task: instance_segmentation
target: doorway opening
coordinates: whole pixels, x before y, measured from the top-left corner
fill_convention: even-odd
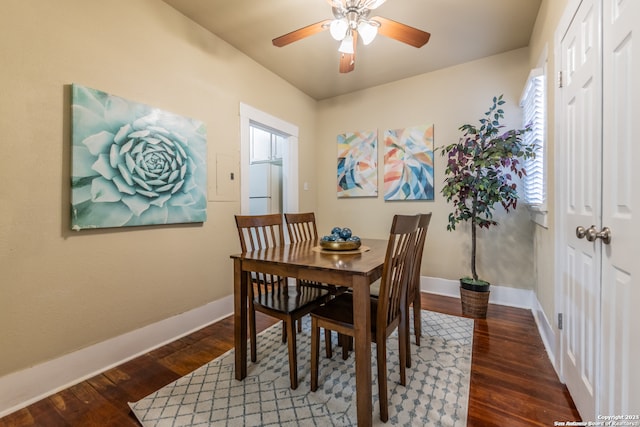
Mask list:
[[[298,127],[247,105],[240,103],[241,135],[240,171],[241,179],[241,211],[242,215],[270,213],[297,212],[298,208]]]
[[[286,142],[286,137],[258,123],[250,122],[250,150],[249,173],[249,215],[259,215],[277,213],[283,213],[282,192],[283,194],[282,150]]]

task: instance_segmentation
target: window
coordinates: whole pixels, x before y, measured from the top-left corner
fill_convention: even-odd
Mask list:
[[[544,68],[535,68],[530,74],[521,99],[520,105],[523,111],[523,122],[524,126],[531,125],[532,131],[526,133],[524,138],[526,143],[532,143],[538,146],[536,157],[525,162],[525,167],[527,174],[524,180],[524,200],[533,212],[546,213],[546,188],[545,135],[546,131],[545,118],[546,114],[545,77]]]
[[[250,122],[250,163],[267,162],[282,162],[282,147],[286,140],[284,136],[266,127],[261,126],[256,123]]]

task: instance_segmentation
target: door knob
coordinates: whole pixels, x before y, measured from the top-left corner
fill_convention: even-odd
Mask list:
[[[578,239],[581,239],[585,237],[586,235],[586,229],[582,226],[578,226],[576,229],[576,235]]]
[[[599,238],[603,241],[604,244],[610,244],[612,237],[610,228],[604,227],[599,233],[596,229],[595,225],[593,225],[586,230],[582,227],[578,227],[576,230],[576,235],[580,238],[585,237],[588,241],[592,242]],[[578,235],[578,229],[582,229],[581,232],[582,236]]]

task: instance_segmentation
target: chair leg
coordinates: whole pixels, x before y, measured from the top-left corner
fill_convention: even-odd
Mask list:
[[[251,351],[251,361],[255,363],[257,360],[257,352],[256,345],[257,341],[255,311],[252,302],[249,305],[249,331]]]
[[[297,368],[296,340],[296,324],[295,320],[291,319],[287,322],[285,322],[287,326],[287,339],[288,343],[289,363],[290,379],[291,389],[295,389],[298,387]]]
[[[311,391],[316,391],[318,386],[318,375],[319,355],[319,351],[320,329],[318,325],[317,321],[312,315],[311,338]],[[327,333],[328,329],[325,329],[325,338]]]
[[[324,328],[325,342],[325,354],[327,358],[332,358],[332,345],[331,341],[332,337],[332,331],[329,329]]]
[[[400,383],[404,386],[406,386],[406,371],[407,365],[410,365],[410,351],[408,351],[409,347],[410,334],[408,328],[409,328],[408,323],[406,320],[406,316],[401,316],[400,324],[398,328],[399,337],[399,354],[400,376]],[[407,363],[403,363],[404,360]]]
[[[342,358],[343,360],[347,360],[349,355],[349,352],[352,348],[352,339],[349,335],[345,335],[341,334],[340,339],[342,343]]]
[[[416,345],[420,347],[421,327],[421,301],[419,292],[416,292],[416,296],[412,302],[413,306],[414,330]],[[409,307],[407,307],[406,314],[406,359],[406,367],[411,369],[411,345],[410,341],[411,337],[409,323]]]
[[[406,352],[405,363],[406,368],[411,368],[411,335],[409,313],[409,308],[408,306],[404,315],[404,320],[401,324],[399,328],[399,338],[404,337],[405,345]],[[400,328],[403,328],[404,333],[400,333]]]
[[[376,347],[377,351],[378,388],[380,411],[380,418],[383,422],[387,422],[389,417],[388,412],[387,379],[386,354],[386,338],[377,339]]]
[[[353,340],[350,336],[339,333],[338,334],[338,344],[342,349],[342,359],[347,361],[349,353],[353,348]]]
[[[287,323],[289,323],[290,322],[283,321],[282,324],[282,341],[283,343],[287,342]]]
[[[414,326],[414,330],[416,338],[416,345],[420,347],[420,339],[422,334],[421,327],[422,322],[421,321],[421,301],[420,292],[416,292],[416,296],[413,302]]]

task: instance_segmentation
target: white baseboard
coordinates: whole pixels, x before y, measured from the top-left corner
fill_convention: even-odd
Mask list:
[[[560,372],[556,364],[556,337],[554,328],[546,316],[533,290],[527,290],[519,289],[503,286],[497,286],[492,284],[491,287],[490,303],[527,309],[531,310],[539,332],[549,358],[557,374]],[[460,298],[459,287],[459,281],[422,276],[421,279],[421,291],[451,297]]]
[[[103,372],[109,369],[191,333],[217,321],[233,313],[233,294],[203,306],[85,348],[30,368],[0,377],[0,418],[25,407],[35,402]]]
[[[556,335],[554,327],[549,321],[537,298],[535,300],[535,306],[532,310],[533,315],[537,325],[541,337],[549,358],[559,379],[561,379],[560,370],[556,363]]]
[[[532,290],[519,289],[505,286],[500,286],[492,284],[489,303],[528,309],[533,309],[534,305],[535,295]],[[421,291],[441,295],[460,298],[459,285],[459,281],[455,280],[436,278],[433,277],[421,276]]]
[[[30,368],[0,378],[0,418],[25,407],[33,403],[161,346],[180,338],[233,313],[233,294],[201,307],[160,321],[142,328],[102,342]],[[532,310],[543,341],[551,360],[555,362],[555,336],[553,327],[548,321],[533,291],[492,285],[490,299],[492,303],[528,309]],[[427,277],[421,277],[421,291],[430,293],[459,298],[459,281]]]

